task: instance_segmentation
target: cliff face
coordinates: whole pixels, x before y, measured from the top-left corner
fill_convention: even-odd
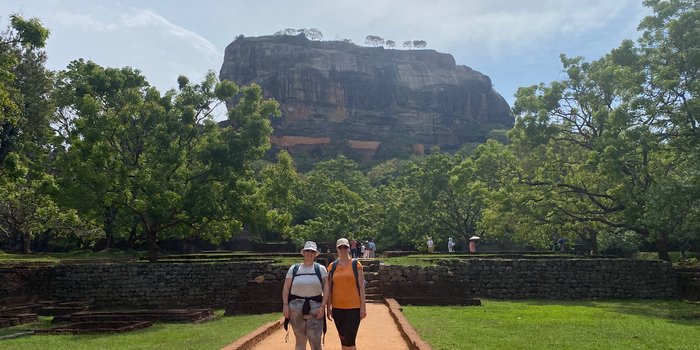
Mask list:
[[[430,50],[394,50],[358,46],[343,42],[325,42],[311,41],[299,36],[267,36],[250,38],[239,38],[226,48],[219,79],[235,81],[239,85],[256,83],[262,87],[266,96],[275,99],[281,103],[282,117],[274,122],[273,144],[293,150],[323,147],[327,145],[342,145],[370,156],[383,147],[407,148],[419,153],[425,148],[435,145],[447,150],[459,148],[464,142],[483,141],[485,133],[494,128],[510,128],[514,121],[506,101],[494,91],[489,77],[466,66],[456,65],[453,56]]]

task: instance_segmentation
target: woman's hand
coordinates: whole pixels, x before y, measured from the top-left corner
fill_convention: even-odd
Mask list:
[[[318,319],[322,319],[324,316],[325,307],[321,306],[323,307],[319,307],[316,313],[316,318]]]
[[[283,314],[285,318],[289,318],[289,308],[288,304],[284,304],[283,307]]]
[[[326,315],[327,319],[331,321],[333,320],[332,313],[332,309],[331,305],[327,305],[327,310]]]
[[[365,307],[361,307],[360,310],[360,318],[361,320],[365,318],[367,315],[366,309]]]

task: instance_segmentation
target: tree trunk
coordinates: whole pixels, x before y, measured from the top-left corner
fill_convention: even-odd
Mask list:
[[[656,245],[659,259],[670,262],[672,261],[668,252],[668,234],[666,233],[660,233],[659,237],[656,240]]]
[[[104,207],[103,220],[103,224],[105,233],[106,243],[107,244],[106,249],[112,249],[114,246],[114,241],[115,221],[117,209],[114,205]]]
[[[157,235],[157,231],[148,230],[147,233],[147,240],[149,252],[148,255],[148,259],[150,263],[158,262],[157,261],[158,255],[158,251],[156,239]]]
[[[23,252],[29,254],[27,253],[31,253],[31,239],[29,235],[30,234],[22,234],[22,240]]]
[[[597,240],[597,233],[594,231],[592,231],[589,236],[590,252],[591,255],[597,255],[599,254],[599,250]]]
[[[129,232],[128,245],[129,249],[134,249],[135,244],[138,237],[137,236],[137,231],[139,224],[139,222],[135,217]]]

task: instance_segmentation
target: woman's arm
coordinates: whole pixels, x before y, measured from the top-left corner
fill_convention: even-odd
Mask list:
[[[290,278],[286,278],[285,281],[282,293],[283,310],[283,314],[285,318],[289,318],[289,312],[288,299],[291,286],[291,283],[292,279]]]
[[[358,271],[358,283],[360,287],[360,304],[361,302],[360,311],[360,319],[364,319],[367,315],[366,308],[365,292],[364,277],[363,267],[359,266]]]
[[[326,277],[322,280],[324,280],[323,296],[322,303],[319,309],[318,309],[316,317],[320,319],[321,318],[323,318],[323,314],[325,310],[327,305],[329,305],[330,297],[330,287],[328,281],[328,277]]]

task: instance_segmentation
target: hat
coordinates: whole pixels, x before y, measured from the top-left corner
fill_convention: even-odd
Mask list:
[[[345,238],[339,238],[336,243],[336,247],[338,247],[342,245],[348,246],[348,247],[350,246],[348,240]]]
[[[316,252],[318,252],[316,243],[312,241],[306,241],[304,247],[303,247],[301,252],[303,253],[304,250],[312,250]]]

